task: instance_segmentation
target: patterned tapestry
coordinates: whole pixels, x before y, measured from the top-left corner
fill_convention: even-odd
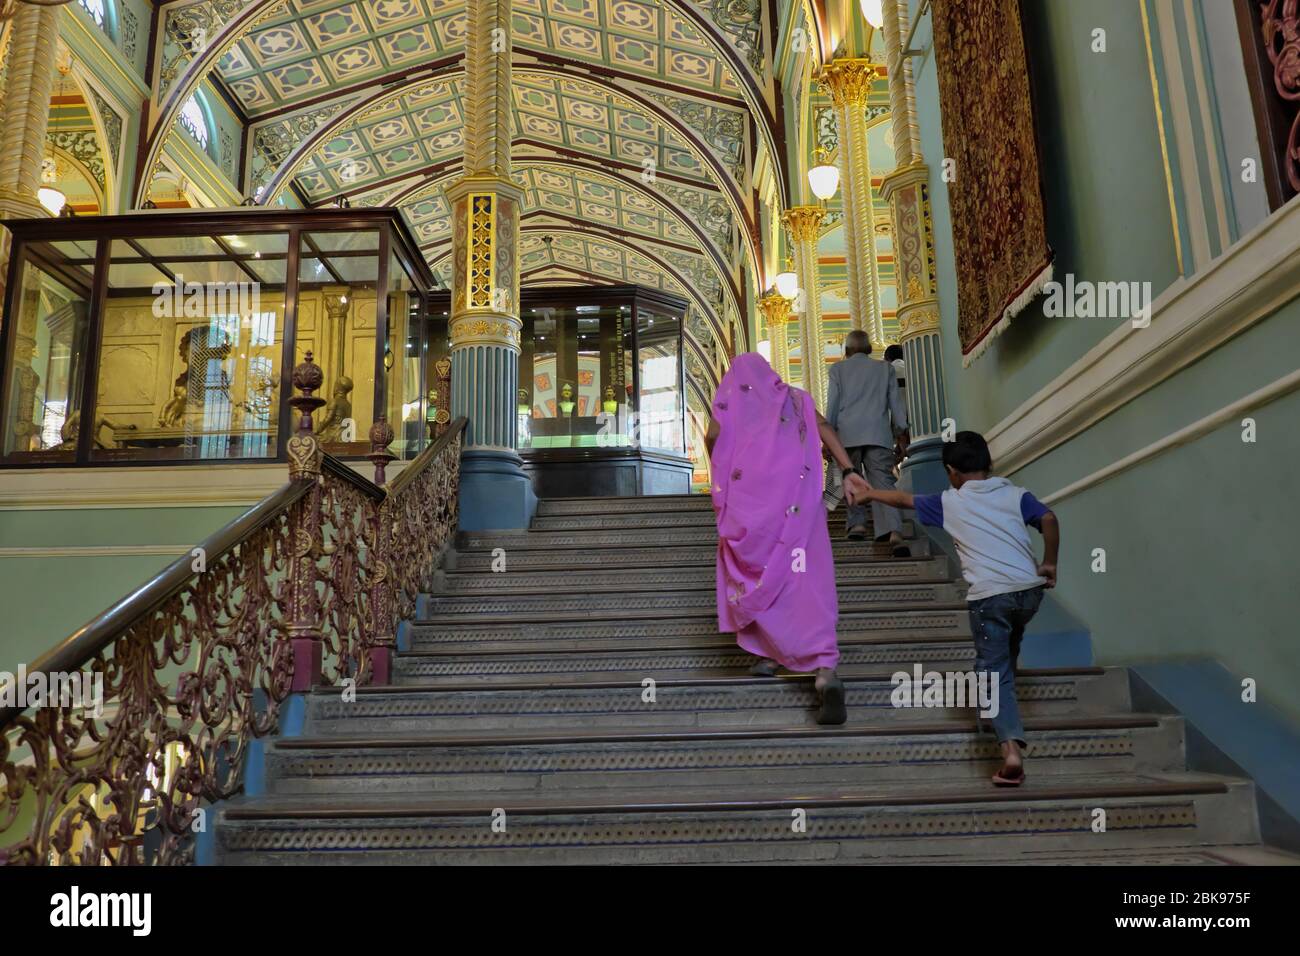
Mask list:
[[[1029,78],[1018,0],[933,0],[932,11],[945,155],[955,161],[955,179],[948,183],[958,281],[959,333],[964,365],[969,365],[1051,279],[1053,253],[1046,239],[1043,198]]]

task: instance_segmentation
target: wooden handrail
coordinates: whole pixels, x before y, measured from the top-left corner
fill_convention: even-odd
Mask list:
[[[153,576],[150,580],[103,611],[34,662],[26,671],[29,676],[36,673],[67,673],[79,670],[130,627],[147,616],[180,591],[198,572],[193,570],[192,548],[184,553]],[[287,483],[197,545],[209,563],[218,559],[286,511],[308,494],[314,483],[308,479],[298,479]],[[21,714],[25,708],[11,707],[0,710],[0,732]]]

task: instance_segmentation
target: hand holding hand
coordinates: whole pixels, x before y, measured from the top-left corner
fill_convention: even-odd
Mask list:
[[[1037,568],[1037,574],[1046,579],[1045,587],[1050,589],[1055,587],[1057,578],[1057,568],[1056,564],[1041,563]]]
[[[866,494],[872,490],[871,486],[860,474],[852,473],[846,475],[843,482],[845,495],[849,503],[855,505],[866,498]]]

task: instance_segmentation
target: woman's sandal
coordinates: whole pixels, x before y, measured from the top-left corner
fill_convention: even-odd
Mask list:
[[[992,781],[995,786],[1000,787],[1019,787],[1025,780],[1025,775],[1023,767],[1017,769],[1016,775],[1007,775],[1005,766],[992,776]]]
[[[751,667],[749,672],[751,676],[762,677],[773,677],[777,675],[780,666],[776,661],[764,658],[757,662]]]
[[[841,680],[837,676],[830,678],[820,691],[820,709],[816,719],[818,724],[827,725],[840,725],[846,723],[847,713],[845,701],[845,689]]]

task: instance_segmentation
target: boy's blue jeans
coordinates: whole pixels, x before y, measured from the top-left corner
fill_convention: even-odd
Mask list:
[[[1024,731],[1015,694],[1015,679],[1018,656],[1025,628],[1038,609],[1045,589],[1041,585],[1030,589],[994,595],[968,603],[971,627],[975,645],[975,666],[977,672],[990,672],[996,675],[998,694],[998,714],[990,719],[1000,744],[1013,739],[1024,747]]]

